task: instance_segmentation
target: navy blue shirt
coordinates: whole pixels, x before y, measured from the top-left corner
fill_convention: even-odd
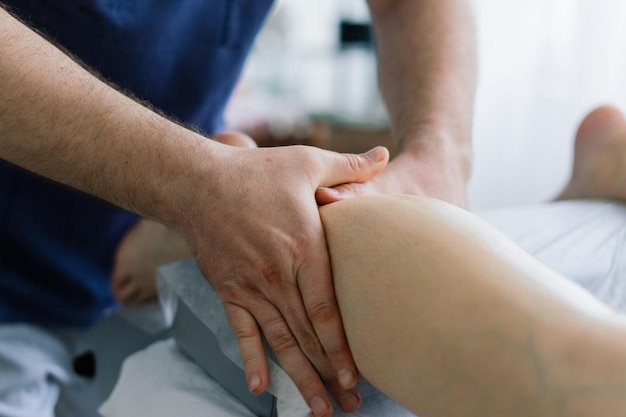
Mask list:
[[[220,130],[223,110],[235,84],[252,42],[271,6],[273,0],[3,0],[13,13],[121,88],[150,103],[168,115],[188,124],[193,124],[206,134]],[[90,324],[115,305],[110,289],[110,279],[115,251],[121,239],[137,220],[135,216],[103,202],[36,176],[0,160],[0,322],[22,322],[82,326]]]

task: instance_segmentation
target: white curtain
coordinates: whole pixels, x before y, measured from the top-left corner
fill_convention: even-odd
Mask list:
[[[471,209],[478,209],[543,201],[554,196],[565,183],[569,175],[574,134],[578,123],[587,112],[601,104],[616,104],[626,110],[626,0],[473,0],[477,20],[479,57],[479,77],[473,138],[475,155],[474,172],[470,186]],[[262,33],[248,68],[247,77],[254,85],[279,86],[280,103],[304,107],[304,111],[332,110],[336,93],[334,50],[336,44],[338,15],[343,9],[365,5],[365,0],[279,0],[275,12]],[[272,106],[274,114],[279,106]]]
[[[598,105],[614,104],[626,110],[626,0],[475,0],[479,42],[479,79],[474,134],[475,163],[470,190],[470,202],[473,209],[520,204],[552,198],[564,184],[569,176],[575,130],[583,116]]]

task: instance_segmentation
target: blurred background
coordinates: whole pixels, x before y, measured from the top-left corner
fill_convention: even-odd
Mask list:
[[[578,124],[587,113],[599,105],[612,104],[626,110],[626,2],[621,0],[473,0],[478,30],[479,74],[473,134],[474,166],[469,189],[470,209],[476,210],[545,201],[555,196],[568,180],[573,153],[573,139]],[[259,37],[227,114],[227,124],[232,128],[247,130],[263,144],[306,143],[342,151],[361,151],[376,143],[394,145],[389,135],[385,112],[377,92],[375,59],[367,27],[369,18],[365,0],[279,0]]]

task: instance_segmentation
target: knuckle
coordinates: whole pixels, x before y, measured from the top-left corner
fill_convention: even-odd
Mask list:
[[[236,278],[232,276],[223,276],[225,277],[213,285],[215,289],[223,298],[225,297],[229,298],[237,294],[240,294],[243,289],[240,281]]]
[[[273,286],[277,285],[283,282],[283,274],[279,267],[271,263],[265,263],[260,269],[261,274],[265,282]]]
[[[248,369],[255,368],[261,361],[261,356],[255,353],[256,354],[242,354],[241,356],[244,368],[244,369]]]
[[[278,354],[292,349],[296,347],[297,345],[295,338],[290,334],[285,332],[281,332],[268,337],[268,341],[271,345],[273,350]]]
[[[267,340],[271,347],[277,354],[292,349],[297,346],[297,342],[287,327],[282,318],[276,318],[265,325],[264,332]]]
[[[347,162],[349,167],[352,171],[357,172],[361,171],[362,169],[365,165],[365,160],[362,156],[353,154],[348,154],[347,156],[346,154]]]
[[[309,375],[298,379],[298,380],[297,384],[296,384],[300,392],[303,392],[315,389],[316,385],[317,385],[319,380],[317,376],[315,375]]]
[[[335,304],[329,301],[324,301],[318,303],[314,305],[308,309],[308,314],[310,318],[313,323],[321,323],[330,321],[337,318],[337,309],[335,308]]]
[[[257,330],[249,326],[243,325],[234,324],[231,326],[237,340],[245,340],[254,338],[259,336]]]
[[[307,337],[300,345],[301,349],[305,354],[309,358],[321,356],[323,352],[321,345],[316,338],[311,337]]]
[[[219,294],[221,299],[225,301],[236,301],[236,304],[242,304],[247,300],[249,301],[257,298],[260,292],[259,288],[254,285],[254,281],[249,279],[244,279],[238,276],[227,275],[216,284],[214,286],[215,291]]]
[[[325,353],[326,355],[329,360],[343,358],[344,354],[346,353],[346,349],[344,349],[344,347],[340,345],[335,345],[327,347],[326,346]]]

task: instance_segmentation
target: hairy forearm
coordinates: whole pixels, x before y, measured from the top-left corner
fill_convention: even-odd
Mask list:
[[[382,93],[388,108],[395,137],[400,141],[403,150],[421,152],[425,149],[440,148],[463,164],[463,175],[469,175],[470,133],[476,73],[475,33],[472,14],[467,0],[369,0],[375,31],[379,65],[379,80]]]
[[[166,221],[175,215],[166,203],[183,181],[179,167],[190,167],[197,150],[201,148],[206,152],[210,144],[200,136],[169,121],[112,88],[84,69],[68,56],[0,8],[0,149],[0,157],[26,169],[99,197],[148,217],[156,217]]]

